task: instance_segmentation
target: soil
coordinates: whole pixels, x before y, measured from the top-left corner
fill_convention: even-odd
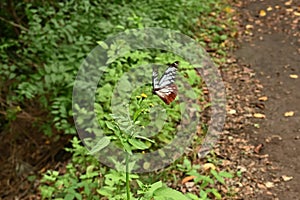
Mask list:
[[[263,175],[267,179],[271,179],[276,184],[269,187],[273,194],[272,198],[263,194],[256,196],[255,199],[271,199],[276,198],[282,200],[300,199],[300,91],[300,2],[292,1],[270,0],[268,1],[258,0],[238,2],[237,7],[240,13],[239,19],[243,35],[240,42],[239,47],[235,53],[239,64],[244,64],[249,65],[249,68],[254,70],[255,76],[262,84],[263,104],[262,109],[263,115],[256,115],[258,124],[260,128],[250,127],[248,130],[249,142],[253,144],[262,146],[260,153],[268,156],[271,163],[278,169]]]

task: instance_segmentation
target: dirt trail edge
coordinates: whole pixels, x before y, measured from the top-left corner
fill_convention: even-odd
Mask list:
[[[276,184],[270,187],[272,192],[276,194],[273,198],[283,200],[300,199],[300,2],[292,1],[268,0],[270,1],[256,0],[245,0],[238,3],[237,8],[240,13],[240,23],[243,34],[238,50],[235,53],[239,63],[249,64],[249,68],[254,69],[256,78],[259,79],[263,87],[264,101],[261,115],[257,115],[257,123],[257,128],[253,127],[249,131],[250,142],[256,145],[262,144],[262,148],[260,154],[268,155],[269,159],[278,169],[268,175]],[[271,199],[262,195],[257,199]]]

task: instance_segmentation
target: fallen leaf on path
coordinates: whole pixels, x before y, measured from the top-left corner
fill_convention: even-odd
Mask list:
[[[287,117],[289,117],[294,116],[294,112],[292,111],[288,111],[290,112],[285,112],[284,116]]]
[[[269,137],[264,140],[268,143],[272,141],[274,139],[278,139],[280,142],[282,139],[282,137],[278,135],[273,135]]]
[[[264,119],[266,116],[264,114],[258,113],[254,113],[253,115],[255,118]]]
[[[298,75],[294,74],[290,74],[289,76],[291,77],[289,78],[296,79],[298,78]]]
[[[272,134],[271,139],[276,138],[279,140],[282,140],[282,137],[278,135],[273,135]]]
[[[254,149],[254,152],[258,154],[258,152],[259,154],[261,150],[264,145],[262,144],[257,145]]]
[[[292,0],[285,2],[284,5],[289,6],[292,4]]]
[[[259,11],[259,16],[263,17],[266,16],[266,11],[262,10]]]
[[[270,196],[275,196],[272,192],[268,191],[266,191],[266,194]],[[275,200],[278,200],[278,198],[276,199],[275,197]]]
[[[270,157],[269,156],[269,154],[264,154],[266,155],[253,155],[256,157],[261,159],[266,158]]]
[[[260,96],[258,100],[261,101],[267,101],[268,99],[268,97],[266,96],[262,96],[261,98]]]
[[[275,186],[273,182],[266,182],[265,185],[267,188],[271,188]]]
[[[236,114],[237,113],[236,110],[232,109],[231,108],[228,112],[228,114]]]
[[[254,125],[255,128],[260,128],[260,125],[256,123]]]
[[[270,5],[267,9],[267,11],[272,11],[273,9]]]
[[[228,58],[226,61],[226,63],[230,64],[235,63],[238,61],[234,58]]]
[[[287,182],[288,181],[292,180],[293,178],[294,177],[290,176],[283,175],[282,177],[283,181]]]
[[[248,24],[244,27],[247,29],[253,29],[255,27],[253,25],[249,24]]]
[[[247,35],[252,36],[254,34],[250,31],[245,30],[244,34],[245,33]]]
[[[258,182],[257,187],[261,189],[267,190],[267,188],[264,184],[259,183]]]

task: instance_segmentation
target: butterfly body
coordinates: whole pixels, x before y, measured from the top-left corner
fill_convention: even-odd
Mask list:
[[[153,93],[160,97],[167,105],[174,101],[177,95],[178,91],[177,85],[174,83],[175,81],[177,70],[179,63],[178,61],[175,62],[169,65],[169,66],[160,79],[158,79],[158,73],[157,68],[153,69],[152,77]]]

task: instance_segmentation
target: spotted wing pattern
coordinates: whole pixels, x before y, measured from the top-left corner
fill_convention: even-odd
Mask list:
[[[169,66],[160,79],[158,77],[158,73],[157,68],[154,68],[153,70],[152,79],[153,89],[153,93],[157,95],[168,105],[175,99],[177,95],[178,89],[175,83],[174,84],[175,81],[177,70],[179,63],[178,61],[175,62],[169,65]]]

